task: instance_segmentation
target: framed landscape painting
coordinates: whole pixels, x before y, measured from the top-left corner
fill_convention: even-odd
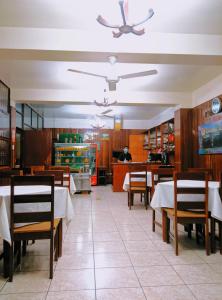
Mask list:
[[[218,154],[222,153],[222,120],[218,120],[218,121],[203,124],[198,127],[199,148],[199,154]]]

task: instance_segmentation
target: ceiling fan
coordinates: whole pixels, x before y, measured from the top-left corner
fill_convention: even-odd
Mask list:
[[[107,114],[113,111],[112,109],[108,109],[104,111],[99,114],[95,115],[100,118],[105,117],[114,119],[116,117],[114,116],[110,116]]]
[[[104,97],[103,101],[101,102],[100,102],[96,100],[94,100],[94,104],[97,106],[102,107],[109,107],[113,105],[117,104],[117,101],[109,102],[109,98],[108,97]],[[106,89],[105,88],[104,93],[106,93]]]
[[[134,78],[142,77],[147,76],[153,75],[157,74],[157,70],[151,70],[135,73],[127,74],[118,76],[115,78],[110,77],[98,74],[92,73],[74,69],[68,69],[68,71],[81,74],[97,77],[105,79],[105,80],[108,84],[109,88],[109,91],[115,91],[116,89],[116,85],[120,80]],[[107,105],[102,105],[105,106],[109,106]]]
[[[102,26],[120,30],[117,32],[113,31],[113,36],[114,38],[118,38],[124,34],[132,33],[139,36],[144,34],[145,33],[145,29],[137,30],[133,27],[135,27],[144,23],[150,19],[154,14],[154,13],[153,9],[149,9],[149,11],[147,17],[143,20],[137,23],[130,25],[126,23],[127,18],[128,6],[128,0],[125,0],[125,6],[124,4],[124,0],[120,0],[119,3],[122,17],[123,21],[123,25],[113,25],[109,24],[100,14],[97,18],[97,20]]]

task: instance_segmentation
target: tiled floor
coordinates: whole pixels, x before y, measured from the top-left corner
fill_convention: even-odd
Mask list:
[[[63,255],[55,265],[54,280],[48,280],[48,244],[44,241],[38,241],[28,249],[28,254],[22,261],[21,271],[15,274],[13,283],[8,283],[0,276],[0,300],[18,300],[22,299],[33,300],[64,300],[68,299],[73,300],[166,300],[222,300],[222,257],[219,253],[206,257],[203,247],[197,246],[194,240],[189,240],[185,235],[181,236],[180,254],[177,258],[173,251],[173,247],[162,242],[160,232],[153,233],[151,229],[151,210],[146,211],[139,201],[130,212],[127,206],[127,195],[123,193],[112,193],[111,186],[93,188],[91,195],[75,195],[73,198],[75,217],[65,231],[63,247]]]

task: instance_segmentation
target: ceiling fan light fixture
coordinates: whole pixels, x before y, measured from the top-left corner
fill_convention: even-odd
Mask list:
[[[117,61],[117,57],[113,55],[109,56],[108,55],[108,60],[110,64],[110,65],[114,65]]]

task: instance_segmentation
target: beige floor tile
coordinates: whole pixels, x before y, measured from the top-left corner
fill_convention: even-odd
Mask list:
[[[151,267],[141,268],[135,268],[137,275],[142,286],[151,286],[170,285],[178,285],[183,284],[182,280],[180,278],[171,266],[149,266]]]
[[[127,251],[132,252],[140,252],[151,251],[155,251],[156,249],[152,241],[126,241],[124,242],[126,247]]]
[[[93,231],[96,232],[100,233],[101,232],[113,232],[118,231],[116,225],[114,224],[95,224],[97,225],[93,225]]]
[[[74,290],[91,289],[95,289],[94,273],[93,269],[84,269],[80,270],[59,270],[54,272],[54,277],[51,283],[49,291],[66,291],[70,290],[70,291]]]
[[[109,289],[97,290],[97,300],[126,300],[124,299],[131,300],[146,300],[146,299],[142,290],[143,289],[137,288],[123,288],[119,289]]]
[[[209,265],[204,264],[200,264],[202,265],[177,265],[173,266],[173,267],[186,284],[190,284],[213,283],[222,283],[222,274],[219,274],[212,270]]]
[[[35,255],[39,256],[41,255],[45,256],[50,254],[50,245],[49,240],[38,240],[33,244],[29,244],[27,247],[27,255],[31,255],[31,256]]]
[[[0,291],[1,289],[6,282],[6,279],[4,278],[0,275]]]
[[[140,225],[136,224],[132,225],[128,224],[117,224],[117,227],[120,232],[125,232],[123,231],[132,232],[140,232],[138,231],[142,232],[144,231],[142,227]]]
[[[209,264],[210,267],[216,272],[222,274],[222,264],[220,263],[216,263],[214,264]]]
[[[68,235],[69,234],[73,233],[77,233],[92,232],[92,227],[91,223],[90,225],[82,223],[80,224],[76,223],[74,224],[70,224],[67,230]]]
[[[106,268],[111,267],[109,268],[116,267],[130,267],[132,266],[131,262],[127,253],[99,253],[95,254],[95,267],[98,268]]]
[[[202,251],[200,252],[199,250],[198,254],[201,258],[203,260],[207,263],[213,263],[213,264],[215,263],[222,264],[222,256],[219,252],[219,250],[217,253],[209,255],[208,257],[205,252],[206,251]]]
[[[184,285],[180,285],[176,286],[170,286],[150,287],[143,287],[146,297],[147,300],[195,300],[195,299],[190,290]]]
[[[87,268],[89,269],[94,267],[94,263],[93,254],[77,253],[73,252],[73,254],[66,255],[62,254],[64,255],[60,258],[59,259],[56,268],[56,270],[69,269],[82,269]]]
[[[169,265],[169,264],[163,255],[159,252],[153,252],[149,251],[151,252],[129,252],[129,255],[132,263],[134,267],[142,267],[158,265],[160,266],[165,265]]]
[[[45,292],[47,291],[50,283],[49,274],[49,272],[41,271],[37,272],[27,272],[15,273],[13,278],[13,282],[7,282],[3,288],[1,292],[1,293],[5,294],[12,293],[32,293],[36,292],[40,293]]]
[[[65,241],[67,242],[63,242],[63,254],[67,255],[68,254],[79,253],[83,253],[87,254],[89,253],[93,253],[93,243],[91,242],[82,242],[76,243]]]
[[[202,284],[200,285],[189,285],[189,287],[195,296],[197,300],[221,300],[222,298],[222,285],[220,284]]]
[[[183,250],[177,257],[174,252],[175,251],[166,251],[168,252],[162,251],[162,253],[163,255],[171,265],[175,265],[192,264],[203,264],[204,262],[194,251],[188,250]]]
[[[32,271],[49,271],[49,256],[45,256],[41,255],[43,256],[28,256],[22,257],[21,268],[19,269],[23,272]],[[56,266],[56,262],[54,262],[54,267]]]
[[[95,242],[102,241],[104,242],[109,241],[119,241],[121,240],[121,236],[120,236],[119,232],[95,232],[94,231],[93,238]]]
[[[49,292],[47,296],[46,300],[95,300],[95,291],[93,290],[89,290],[91,291],[73,291],[55,292]]]
[[[71,234],[67,233],[65,236],[64,243],[67,242],[76,242],[81,243],[88,242],[92,242],[92,233],[79,233],[73,234],[75,233]]]
[[[120,231],[120,234],[123,240],[126,241],[144,241],[149,240],[148,235],[144,232],[138,231],[140,232],[124,231]]]
[[[107,268],[103,269],[96,269],[96,285],[97,289],[112,288],[124,288],[135,287],[139,287],[139,283],[133,268]]]
[[[0,300],[45,300],[46,294],[47,293],[24,293],[20,294],[16,293],[17,294],[10,294],[4,295],[0,295]]]
[[[94,242],[94,253],[112,253],[117,252],[121,253],[126,252],[125,246],[123,242],[120,239],[120,241],[102,242]]]

